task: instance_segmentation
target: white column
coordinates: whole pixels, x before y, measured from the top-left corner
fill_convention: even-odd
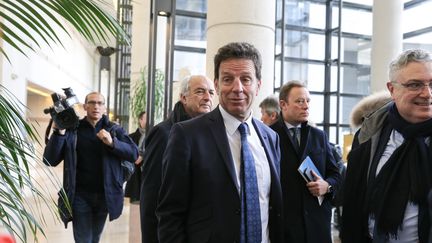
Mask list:
[[[207,26],[207,50],[206,61],[207,75],[212,78],[214,77],[214,67],[213,58],[219,48],[224,45],[231,42],[247,42],[253,44],[261,53],[263,65],[262,70],[262,84],[260,92],[253,105],[254,113],[254,117],[260,117],[259,103],[267,96],[273,93],[274,71],[274,56],[275,34],[275,0],[268,0],[264,1],[260,0],[220,0],[216,1],[208,1]]]
[[[131,82],[131,95],[133,95],[135,85],[137,80],[141,78],[141,70],[148,66],[149,44],[149,34],[151,3],[151,1],[145,0],[135,0],[131,2],[133,7],[132,26],[132,30],[131,63],[131,72],[130,76]],[[132,114],[130,114],[129,125],[130,129],[128,130],[133,131],[136,127],[136,123],[133,119]]]
[[[133,94],[136,81],[141,78],[141,71],[143,68],[148,66],[149,34],[151,1],[145,0],[133,0],[132,3],[133,8],[132,25],[132,36],[131,59],[131,96]],[[135,204],[130,204],[129,223],[129,243],[136,243],[141,242],[141,237],[140,216],[139,205]],[[130,116],[129,123],[130,131],[134,131],[136,128],[136,124],[131,114]]]
[[[402,43],[403,39],[402,23],[403,1],[401,0],[375,0],[373,4],[373,32],[372,39],[371,62],[371,93],[386,89],[386,83],[388,80],[388,65],[403,49]]]

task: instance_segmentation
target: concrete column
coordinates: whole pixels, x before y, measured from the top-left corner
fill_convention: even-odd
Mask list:
[[[149,46],[149,33],[151,5],[151,1],[145,0],[133,0],[132,3],[133,8],[132,25],[132,31],[131,64],[131,94],[133,94],[135,85],[137,80],[141,78],[141,71],[143,68],[148,66]],[[134,131],[136,128],[136,124],[131,115],[129,122],[130,131]]]
[[[217,1],[208,1],[207,26],[207,41],[206,70],[208,77],[214,77],[214,69],[213,58],[219,48],[224,45],[231,42],[248,42],[254,45],[260,52],[262,56],[263,65],[262,72],[262,84],[260,92],[253,105],[254,113],[254,117],[260,117],[259,103],[267,96],[273,93],[274,73],[274,57],[275,35],[275,0],[269,0],[265,1],[259,0],[221,0]]]
[[[133,0],[132,3],[133,8],[132,25],[132,34],[131,61],[131,94],[133,94],[136,81],[141,78],[141,71],[143,68],[148,66],[149,40],[150,13],[151,7],[151,1],[145,0]],[[129,223],[129,243],[137,243],[141,242],[141,233],[140,220],[139,205],[135,204],[130,204]],[[136,128],[136,123],[130,115],[129,123],[130,131],[134,131]]]
[[[373,32],[372,39],[371,62],[371,93],[386,89],[386,83],[388,80],[388,65],[403,49],[402,43],[403,39],[402,23],[403,1],[401,0],[375,0],[373,4]]]

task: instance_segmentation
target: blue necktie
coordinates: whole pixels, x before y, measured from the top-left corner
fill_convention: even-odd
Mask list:
[[[246,123],[242,123],[238,128],[241,135],[241,161],[240,176],[241,190],[240,194],[241,200],[241,228],[240,243],[260,243],[262,239],[260,209],[258,185],[256,176],[254,159],[247,141],[247,135],[248,127]]]

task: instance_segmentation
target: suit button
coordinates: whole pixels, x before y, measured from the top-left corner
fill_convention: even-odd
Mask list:
[[[269,210],[272,210],[272,206],[269,206]]]
[[[237,209],[235,212],[236,215],[240,215],[240,209]]]

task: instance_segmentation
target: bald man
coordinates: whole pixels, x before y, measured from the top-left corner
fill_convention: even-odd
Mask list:
[[[197,116],[211,111],[213,102],[213,97],[215,92],[213,82],[205,76],[201,75],[194,75],[184,78],[180,85],[180,94],[179,101],[176,103],[172,112],[168,118],[151,129],[145,141],[145,149],[142,170],[142,183],[140,197],[140,209],[141,223],[142,243],[148,243],[159,242],[157,234],[157,227],[158,221],[155,214],[159,189],[160,188],[162,173],[162,157],[168,141],[168,136],[173,125],[178,122],[184,121]]]

